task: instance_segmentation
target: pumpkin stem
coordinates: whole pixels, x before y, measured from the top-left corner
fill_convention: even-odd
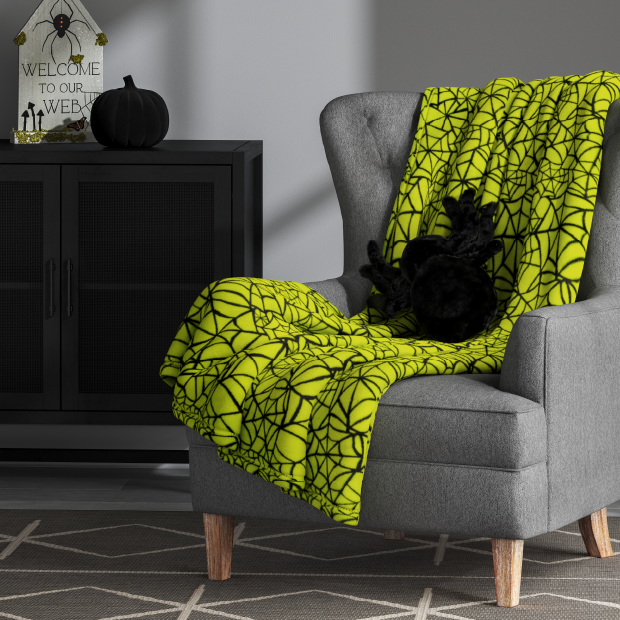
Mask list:
[[[125,83],[125,88],[133,89],[137,89],[137,88],[134,83],[133,79],[131,75],[130,75],[123,78]]]

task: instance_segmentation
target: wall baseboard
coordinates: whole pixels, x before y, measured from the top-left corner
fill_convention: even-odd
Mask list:
[[[41,450],[87,450],[136,451],[182,451],[188,449],[187,426],[155,425],[79,424],[8,424],[0,423],[0,449]]]
[[[69,449],[14,449],[0,448],[0,465],[2,461],[19,462],[66,462],[75,463],[79,462],[96,463],[179,463],[185,464],[189,463],[189,450],[91,450]]]
[[[620,501],[619,501],[607,507],[607,511],[608,517],[620,517]]]

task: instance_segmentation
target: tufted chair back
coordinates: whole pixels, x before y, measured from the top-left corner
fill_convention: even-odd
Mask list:
[[[368,240],[374,239],[381,245],[384,241],[390,216],[405,170],[418,122],[423,93],[385,92],[369,92],[338,97],[327,104],[320,116],[321,134],[342,213],[344,241],[344,272],[338,280],[346,290],[351,315],[363,310],[372,285],[358,274],[359,267],[367,261],[366,248]],[[610,106],[605,127],[602,168],[587,254],[577,300],[587,299],[595,289],[608,286],[620,286],[620,99]]]

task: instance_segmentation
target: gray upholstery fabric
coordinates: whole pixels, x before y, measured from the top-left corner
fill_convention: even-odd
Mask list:
[[[382,397],[375,420],[362,493],[360,527],[507,538],[527,538],[559,528],[620,499],[620,366],[617,353],[620,345],[620,101],[611,105],[606,123],[602,171],[578,303],[535,310],[519,318],[509,340],[501,375],[418,376],[393,385]],[[358,269],[366,260],[366,244],[370,238],[382,243],[413,139],[421,101],[421,93],[364,93],[337,98],[326,106],[320,118],[321,133],[343,215],[345,261],[343,276],[329,281],[308,283],[350,317],[364,308],[371,284],[359,276]],[[279,488],[220,460],[213,444],[188,427],[193,509],[210,513],[334,523],[330,518],[306,503],[280,492]]]
[[[500,538],[525,539],[547,532],[547,479],[545,463],[514,471],[497,469],[373,459],[368,458],[362,491],[359,528],[400,529],[421,534],[481,535]],[[193,447],[190,451],[191,490],[193,510],[204,513],[313,522],[334,525],[334,521],[322,512],[303,501],[280,492],[279,487],[220,460],[214,447]]]
[[[421,93],[375,93],[371,92],[340,97],[330,102],[320,114],[320,127],[327,158],[342,212],[344,240],[344,275],[338,279],[347,291],[351,315],[358,314],[365,304],[372,285],[358,274],[359,267],[367,261],[366,247],[369,240],[374,238],[381,245],[385,237],[391,212],[405,169],[418,121],[422,97]]]
[[[345,275],[333,279],[317,282],[309,282],[305,284],[314,289],[330,301],[348,318],[350,318],[361,311],[365,306],[372,287],[370,281],[363,278],[357,273]]]
[[[333,304],[348,318],[352,316],[350,308],[352,301],[349,296],[346,289],[337,278],[318,282],[307,282],[306,285],[315,290]]]
[[[620,499],[620,365],[618,361],[620,338],[620,286],[597,288],[590,299],[566,306],[557,306],[539,309],[519,318],[509,340],[500,382],[500,389],[528,398],[543,405],[547,417],[549,498],[549,530],[555,529],[593,512]]]
[[[453,376],[446,375],[413,377],[399,382],[390,387],[381,399],[373,427],[369,452],[369,458],[493,467],[508,469],[519,469],[546,461],[546,423],[543,407],[531,401],[498,390],[499,375],[463,375]]]

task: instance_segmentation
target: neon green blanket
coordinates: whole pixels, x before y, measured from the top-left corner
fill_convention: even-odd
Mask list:
[[[358,525],[361,491],[374,418],[381,395],[395,382],[414,375],[499,372],[510,331],[520,314],[540,307],[575,302],[586,251],[598,183],[605,121],[609,104],[620,97],[620,75],[598,71],[584,76],[552,77],[525,84],[513,77],[494,80],[484,88],[432,88],[425,90],[418,129],[384,244],[384,256],[396,267],[407,240],[422,234],[450,234],[450,222],[440,202],[448,194],[458,200],[465,189],[477,189],[475,207],[496,201],[495,238],[503,240],[504,249],[485,265],[500,298],[498,313],[488,330],[465,342],[448,344],[416,337],[417,325],[410,308],[389,319],[379,311],[367,308],[350,320],[318,293],[303,284],[250,278],[229,278],[210,284],[199,296],[184,319],[159,371],[162,379],[174,388],[173,413],[178,419],[218,445],[219,458],[279,486],[283,492],[305,500],[338,522]]]

